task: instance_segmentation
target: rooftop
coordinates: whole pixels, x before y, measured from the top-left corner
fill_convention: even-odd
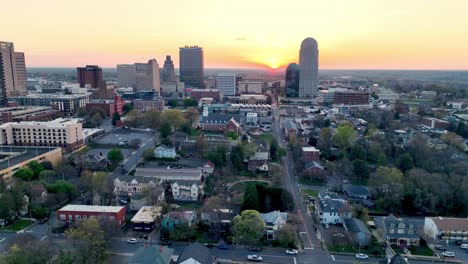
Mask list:
[[[12,97],[12,99],[17,98],[35,98],[54,99],[58,98],[69,99],[79,98],[83,97],[88,96],[92,93],[78,94],[49,94],[35,93],[31,93],[33,94],[29,94],[22,96]]]
[[[139,222],[154,222],[161,213],[162,208],[159,206],[142,206],[138,212],[136,214],[131,220],[132,223]]]
[[[0,126],[0,127],[4,127],[13,125],[26,126],[37,126],[58,127],[65,127],[66,125],[79,123],[77,119],[69,119],[60,118],[50,121],[40,122],[42,121],[31,121],[11,122],[5,123]]]
[[[319,152],[319,150],[312,146],[310,147],[302,147],[302,151],[305,152]]]
[[[0,153],[2,157],[0,159],[0,170],[3,170],[21,163],[32,159],[40,155],[59,149],[61,152],[61,148],[57,148],[53,147],[54,148],[44,147],[34,147],[12,146],[4,146],[0,145]]]
[[[440,230],[468,231],[468,218],[462,218],[444,217],[438,216],[440,217],[428,217],[431,218]]]
[[[62,211],[83,212],[87,212],[106,213],[117,213],[126,207],[120,206],[106,206],[86,205],[75,205],[69,204],[62,208],[57,211]]]

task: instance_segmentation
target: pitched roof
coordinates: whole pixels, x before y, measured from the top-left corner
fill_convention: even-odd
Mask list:
[[[324,168],[319,162],[313,161],[309,161],[311,162],[307,162],[304,164],[304,168],[307,169],[315,168],[315,167],[320,169],[323,170],[324,170]]]
[[[438,216],[440,217],[430,217],[428,218],[432,219],[437,226],[439,230],[445,230],[464,231],[468,231],[468,218],[460,218],[446,217],[442,217]]]
[[[228,114],[221,114],[211,113],[207,116],[202,116],[201,123],[227,124],[231,119],[233,119],[237,122],[238,119],[239,121],[239,117],[238,115]]]
[[[344,219],[346,229],[354,233],[362,232],[367,234],[371,234],[371,233],[367,227],[364,223],[364,222],[359,219],[355,218]]]
[[[351,210],[349,206],[346,202],[341,202],[343,201],[328,199],[329,198],[325,199],[321,199],[319,203],[320,210],[321,212],[334,213],[350,212]]]
[[[186,262],[189,263],[212,264],[213,262],[213,258],[210,253],[210,250],[206,247],[197,242],[192,244],[191,244],[183,249],[177,261],[178,264],[183,263],[187,260],[192,259],[196,261],[197,262]]]
[[[352,195],[365,195],[369,196],[370,194],[370,193],[367,187],[358,185],[347,185],[349,186],[345,186],[344,191]]]
[[[272,211],[272,212],[261,214],[261,216],[266,223],[272,223],[276,222],[279,218],[283,219],[286,223],[287,219],[287,213],[285,212],[276,211]]]
[[[149,247],[145,246],[139,248],[135,253],[128,263],[131,264],[169,264],[171,259],[172,255],[174,255],[174,249],[163,246],[153,246]]]

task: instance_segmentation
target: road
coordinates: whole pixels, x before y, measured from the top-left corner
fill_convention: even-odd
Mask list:
[[[142,154],[145,148],[153,148],[154,146],[154,142],[153,138],[150,138],[141,143],[140,147],[136,150],[132,151],[127,157],[124,157],[124,160],[120,166],[120,168],[118,168],[113,172],[113,176],[114,178],[119,176],[124,175],[136,168],[136,167],[143,158],[142,159]]]
[[[18,238],[22,236],[31,235],[39,239],[48,239],[48,234],[47,236],[49,225],[48,227],[48,223],[43,223],[45,224],[37,224],[29,228],[28,229],[21,233],[0,233],[0,252],[4,252],[13,241]]]

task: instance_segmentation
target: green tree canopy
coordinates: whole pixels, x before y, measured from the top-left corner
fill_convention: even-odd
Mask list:
[[[124,158],[121,149],[115,148],[109,151],[107,155],[108,160],[114,164],[116,164],[120,163],[123,159]]]
[[[264,234],[265,228],[266,226],[259,212],[254,210],[245,210],[238,216],[234,217],[232,230],[234,235],[236,239],[235,241],[240,244],[248,245],[252,246],[257,244]]]
[[[78,263],[90,264],[99,263],[103,263],[107,257],[106,248],[106,242],[104,238],[104,232],[99,223],[97,219],[84,219],[79,222],[79,225],[75,228],[70,229],[66,231],[67,236],[71,239],[75,250],[76,248]]]
[[[18,169],[13,175],[13,176],[21,179],[21,180],[28,181],[32,180],[34,176],[34,174],[30,169],[26,168],[20,168],[22,169]]]
[[[44,167],[39,162],[35,161],[31,161],[28,165],[28,168],[33,172],[33,176],[34,178],[38,178],[40,173],[43,171],[44,171]]]
[[[336,132],[334,136],[333,137],[333,141],[336,146],[343,150],[353,145],[356,140],[357,136],[357,134],[353,127],[350,123],[341,123],[336,130]]]
[[[409,153],[405,153],[401,155],[400,155],[398,159],[398,166],[400,170],[404,173],[414,167],[413,160],[410,154]]]

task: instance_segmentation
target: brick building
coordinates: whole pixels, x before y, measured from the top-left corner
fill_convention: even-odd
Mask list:
[[[103,79],[102,70],[101,68],[96,65],[88,65],[85,67],[78,67],[77,70],[77,78],[81,88],[96,88],[105,87],[105,83]]]
[[[94,218],[105,220],[112,222],[121,227],[125,225],[126,221],[126,211],[125,207],[121,206],[106,206],[84,205],[73,205],[69,204],[62,208],[57,211],[57,221],[63,223],[73,223],[78,222],[83,219]]]
[[[48,121],[53,120],[61,116],[61,112],[52,108],[54,107],[30,107],[18,106],[16,107],[8,107],[0,108],[0,123],[12,122],[31,121]]]
[[[203,116],[203,117],[200,123],[203,131],[220,132],[221,132],[225,133],[233,131],[231,132],[239,133],[240,126],[238,121],[236,120],[237,116],[226,114],[210,114],[207,116]]]
[[[152,100],[148,100],[138,99],[133,101],[133,104],[134,108],[142,112],[145,112],[151,109],[156,109],[160,111],[164,111],[165,105],[165,100],[161,98],[156,98]]]
[[[187,92],[188,96],[194,99],[199,100],[202,98],[211,98],[216,101],[219,101],[220,97],[220,93],[218,89],[187,89]]]
[[[319,150],[314,147],[302,147],[303,158],[304,162],[317,161],[320,159],[320,150]]]
[[[369,97],[370,97],[369,93],[365,92],[355,91],[337,91],[339,92],[334,92],[334,104],[353,105],[368,105],[369,103]]]
[[[93,100],[86,104],[86,107],[85,107],[87,111],[91,111],[93,109],[100,109],[105,113],[107,117],[112,117],[115,111],[121,115],[123,114],[121,96],[119,96],[115,95],[114,100]]]

